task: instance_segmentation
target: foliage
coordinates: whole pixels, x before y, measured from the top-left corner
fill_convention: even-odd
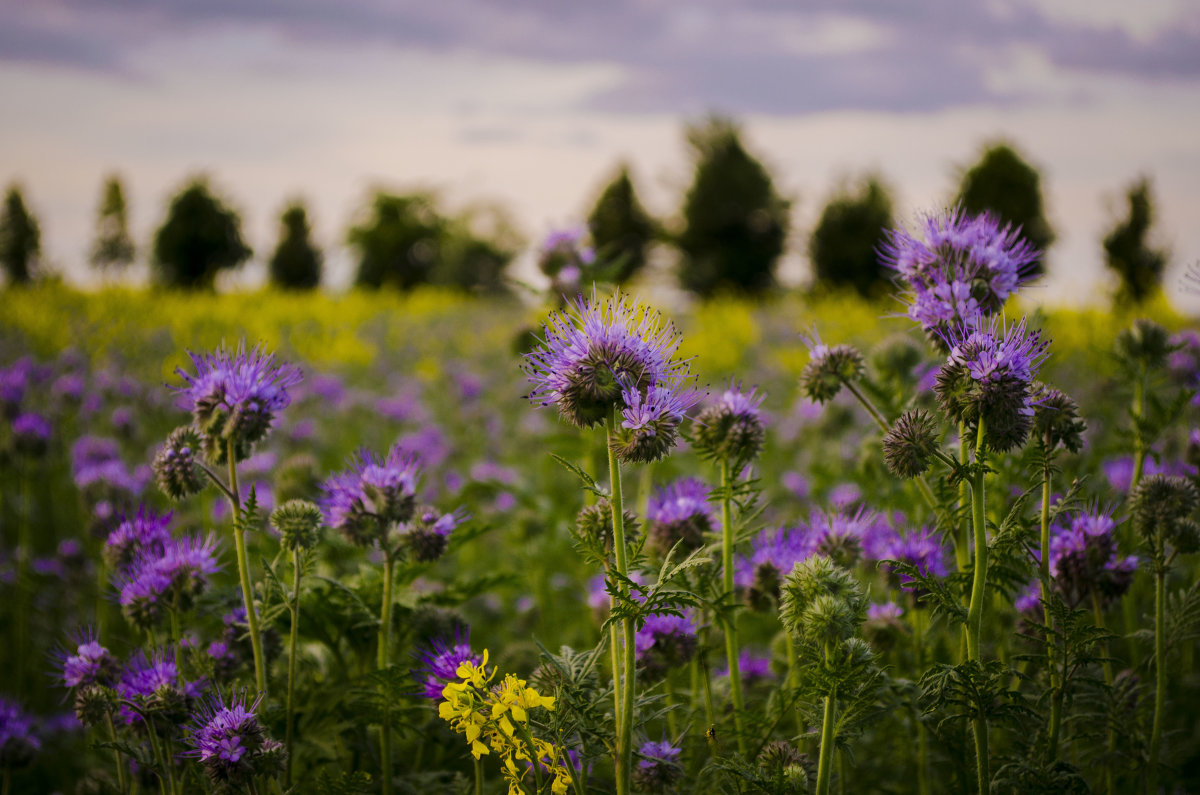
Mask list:
[[[1120,280],[1115,300],[1141,305],[1160,288],[1168,256],[1164,250],[1152,248],[1146,240],[1154,223],[1154,209],[1151,181],[1143,176],[1127,189],[1128,214],[1117,221],[1103,239],[1106,266],[1117,274]]]
[[[879,293],[889,280],[889,270],[880,262],[877,252],[887,230],[893,226],[893,210],[890,192],[877,176],[869,176],[851,189],[843,190],[830,198],[823,210],[809,241],[809,256],[812,263],[817,284],[832,287],[848,287],[865,296]]]
[[[171,201],[166,219],[156,233],[153,248],[153,261],[159,282],[168,286],[189,289],[212,289],[219,271],[238,268],[253,252],[242,239],[240,217],[215,194],[204,177],[196,177],[184,186]]]
[[[611,279],[618,284],[623,284],[642,270],[646,263],[647,249],[656,235],[656,223],[642,206],[637,196],[627,165],[622,164],[613,180],[603,189],[588,217],[588,225],[598,258],[614,263]]]
[[[285,289],[314,289],[320,284],[323,256],[310,240],[310,228],[305,207],[299,202],[288,206],[281,217],[280,239],[269,262],[269,276],[272,284]]]
[[[0,217],[0,263],[10,284],[22,284],[30,282],[37,274],[37,265],[40,252],[40,230],[36,219],[26,206],[20,187],[12,184],[5,195],[3,213]]]

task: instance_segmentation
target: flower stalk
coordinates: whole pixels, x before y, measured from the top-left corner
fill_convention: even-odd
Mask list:
[[[739,665],[739,645],[737,623],[737,606],[731,607],[725,621],[725,641],[735,730],[739,752],[745,757],[747,752],[746,740],[742,724],[744,707],[742,683]],[[733,561],[734,531],[732,519],[731,500],[732,480],[728,461],[723,459],[721,463],[722,557],[723,591],[728,596],[734,593],[734,574]]]
[[[257,615],[249,571],[249,563],[244,528],[242,522],[242,510],[237,477],[235,443],[232,439],[227,442],[227,448],[229,479],[229,491],[234,522],[234,533],[240,581],[251,641],[254,661],[257,691],[265,696],[267,692],[267,684],[264,659]]]
[[[616,777],[618,795],[626,795],[632,791],[632,780],[633,704],[636,692],[635,626],[632,618],[626,617],[621,622],[623,660],[618,660],[614,653],[613,666],[614,672],[621,670],[619,713],[617,717],[617,746]],[[625,534],[623,500],[620,466],[615,449],[610,442],[608,449],[615,564],[618,574],[624,577],[628,576],[627,544]],[[620,420],[619,410],[614,409],[609,416],[607,425],[608,439],[612,441]],[[620,587],[623,596],[628,597],[627,587],[622,580]],[[614,643],[612,648],[615,653],[618,644]],[[618,688],[618,682],[614,678],[614,688]]]

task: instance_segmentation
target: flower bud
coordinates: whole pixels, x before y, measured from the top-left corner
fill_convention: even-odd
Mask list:
[[[1164,366],[1171,348],[1168,332],[1163,326],[1147,318],[1137,318],[1130,327],[1121,332],[1116,339],[1116,348],[1118,355],[1128,363],[1143,366],[1149,369],[1154,369]]]
[[[1156,534],[1161,533],[1164,539],[1173,543],[1182,540],[1186,546],[1190,546],[1190,537],[1193,533],[1192,528],[1184,525],[1190,521],[1200,499],[1196,486],[1184,477],[1155,474],[1144,477],[1130,494],[1131,510],[1135,530],[1153,544]]]
[[[270,524],[280,534],[281,546],[286,550],[311,549],[319,542],[323,523],[323,514],[318,506],[306,500],[292,499],[277,508],[270,514]]]
[[[172,431],[164,445],[157,453],[153,461],[153,469],[159,488],[173,500],[179,500],[195,494],[202,490],[206,484],[205,476],[195,457],[202,444],[199,436],[195,430],[189,426],[181,426]]]
[[[578,538],[591,549],[604,552],[605,557],[614,553],[614,533],[612,521],[612,505],[608,500],[602,498],[597,503],[585,507],[577,513],[575,533]],[[640,528],[637,516],[626,509],[623,513],[624,531],[627,543],[635,538]]]
[[[1031,392],[1034,408],[1034,428],[1038,438],[1044,443],[1049,451],[1060,446],[1074,453],[1080,450],[1083,442],[1082,435],[1086,428],[1086,423],[1078,417],[1078,404],[1066,394],[1041,382],[1033,382]]]
[[[732,383],[716,404],[705,409],[696,417],[693,443],[695,448],[703,455],[718,461],[738,463],[749,462],[761,454],[765,436],[765,427],[759,410],[763,397],[755,394],[754,388],[745,393]]]
[[[403,527],[403,540],[415,560],[419,562],[433,562],[444,554],[448,546],[448,538],[452,531],[468,517],[460,510],[445,515],[429,505],[415,510],[413,519]]]
[[[901,478],[912,478],[921,475],[929,468],[931,459],[937,447],[936,425],[926,412],[918,410],[909,410],[902,414],[883,438],[883,454],[886,465],[891,472]]]
[[[836,396],[844,384],[857,380],[862,377],[864,369],[863,358],[860,352],[851,346],[843,344],[831,347],[818,343],[812,349],[810,360],[802,371],[799,380],[802,393],[807,397],[819,403],[827,402]]]

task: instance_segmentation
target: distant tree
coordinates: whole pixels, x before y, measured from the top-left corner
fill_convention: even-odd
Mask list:
[[[619,284],[625,282],[642,269],[646,262],[646,249],[654,237],[656,225],[639,202],[626,165],[622,164],[616,176],[603,190],[589,215],[588,224],[594,246],[602,262],[613,262],[612,280]]]
[[[695,158],[694,176],[683,206],[684,229],[676,241],[683,255],[680,272],[681,285],[701,295],[709,295],[721,288],[754,293],[772,286],[774,268],[784,248],[789,229],[789,202],[777,194],[772,179],[762,164],[743,148],[738,127],[731,120],[716,117],[688,128],[687,136]]]
[[[464,289],[501,290],[503,271],[517,250],[516,235],[506,217],[496,210],[473,210],[451,217],[441,214],[436,196],[427,192],[400,195],[378,192],[373,196],[366,220],[349,231],[347,241],[359,254],[356,285],[377,288],[387,285],[406,291],[422,284],[436,284]],[[490,223],[491,229],[484,231],[479,230]]]
[[[135,248],[129,235],[127,208],[123,187],[118,176],[110,176],[105,181],[97,214],[96,238],[93,244],[90,260],[93,267],[103,271],[124,269],[134,260]]]
[[[285,208],[280,221],[280,237],[269,263],[269,274],[272,285],[286,289],[309,290],[317,287],[321,279],[323,256],[310,240],[310,228],[305,207],[297,201]]]
[[[1127,189],[1128,215],[1115,223],[1103,240],[1107,267],[1115,271],[1121,280],[1116,295],[1118,302],[1139,304],[1153,296],[1160,286],[1168,258],[1166,251],[1152,248],[1147,244],[1147,237],[1154,222],[1154,211],[1151,182],[1147,177],[1141,177]]]
[[[967,213],[976,214],[988,211],[1005,223],[1020,227],[1024,238],[1042,253],[1055,241],[1055,235],[1045,215],[1039,175],[1036,169],[1028,163],[1007,143],[997,143],[987,148],[982,155],[980,161],[963,174],[957,201]],[[1031,265],[1031,274],[1040,276],[1044,271],[1044,258],[1040,256]]]
[[[219,270],[237,268],[252,255],[252,250],[243,242],[238,214],[213,195],[204,178],[195,178],[172,199],[166,220],[156,233],[154,244],[154,262],[161,282],[172,287],[212,289]]]
[[[809,252],[818,284],[836,287],[851,287],[864,296],[877,292],[887,281],[887,268],[878,260],[877,247],[883,242],[886,231],[894,225],[892,202],[888,191],[878,178],[871,176],[854,188],[842,190],[833,196],[826,205],[809,241]]]
[[[29,283],[36,274],[37,261],[40,253],[40,230],[36,219],[27,208],[19,186],[13,185],[8,188],[4,203],[3,213],[0,217],[0,264],[3,268],[11,285]]]

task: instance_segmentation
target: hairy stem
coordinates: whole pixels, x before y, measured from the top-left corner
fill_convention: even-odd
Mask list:
[[[377,670],[384,671],[390,663],[391,626],[392,622],[391,613],[393,594],[394,554],[385,538],[385,550],[383,593],[377,655]],[[381,725],[380,740],[382,791],[385,795],[390,795],[392,788],[392,743],[390,719],[390,699],[384,690],[384,717]]]
[[[917,772],[918,795],[929,795],[928,766],[928,746],[927,729],[919,713],[915,717],[918,745]],[[924,671],[924,641],[925,627],[924,614],[921,608],[915,604],[912,609],[914,651],[917,671]]]
[[[973,582],[967,622],[967,643],[968,659],[981,662],[981,637],[986,589],[988,557],[985,505],[984,441],[986,437],[985,421],[981,415],[978,423],[975,461],[976,469],[972,477],[971,495],[975,561]],[[988,727],[986,717],[981,714],[974,718],[974,726],[979,792],[984,795],[989,791]]]
[[[1052,762],[1056,759],[1062,715],[1062,694],[1055,659],[1053,638],[1049,630],[1052,626],[1052,615],[1049,604],[1051,583],[1050,578],[1050,529],[1049,518],[1052,476],[1049,457],[1049,448],[1044,445],[1044,457],[1042,490],[1039,577],[1040,575],[1044,623],[1047,628],[1047,665],[1052,693],[1048,743],[1048,758]]]
[[[125,766],[123,763],[120,751],[114,749],[113,753],[116,765],[116,772],[119,789],[123,795],[127,795],[128,791],[128,786],[126,778]],[[109,732],[110,740],[115,744],[117,740],[116,730],[112,719],[112,715],[109,710],[105,716]]]
[[[742,723],[744,706],[741,676],[739,666],[739,647],[736,606],[731,606],[725,622],[725,642],[735,731],[739,752],[746,757],[746,743]],[[732,479],[728,461],[722,460],[720,469],[722,496],[721,504],[722,518],[722,556],[723,592],[728,596],[734,593],[733,552],[734,538],[731,504]]]
[[[787,669],[786,682],[790,696],[794,698],[799,685],[796,680],[797,673],[796,668],[797,656],[791,632],[785,629],[785,652],[787,656]],[[805,732],[803,720],[799,710],[794,708],[794,713],[797,736],[803,736]]]
[[[1148,767],[1148,793],[1156,795],[1159,776],[1159,763],[1161,750],[1167,681],[1166,676],[1165,617],[1165,584],[1167,568],[1163,561],[1163,542],[1161,532],[1157,532],[1156,536],[1155,629],[1155,697]]]
[[[301,564],[299,547],[292,550],[292,560],[294,573],[292,598],[290,602],[291,624],[289,640],[289,655],[286,703],[286,752],[285,785],[290,788],[292,783],[294,726],[294,691],[296,678],[300,590],[301,584]]]
[[[835,746],[835,729],[836,687],[824,697],[824,709],[820,741],[816,795],[828,795],[833,763],[833,754]],[[826,642],[825,653],[826,662],[828,662],[830,650]]]
[[[633,618],[622,618],[623,662],[620,666],[623,674],[621,684],[622,693],[617,728],[617,753],[616,778],[618,795],[627,795],[632,789],[633,710],[636,687],[635,627]],[[618,423],[618,413],[614,410],[608,419],[608,451],[615,560],[618,573],[623,577],[628,577],[628,566],[620,466],[611,442]],[[623,595],[628,596],[627,587],[623,582],[620,586]],[[614,659],[614,671],[618,669],[617,660]]]
[[[1139,366],[1139,372],[1134,384],[1134,393],[1131,411],[1134,422],[1134,468],[1129,487],[1130,492],[1136,487],[1142,478],[1146,454],[1145,441],[1141,424],[1144,411],[1144,397],[1146,374],[1146,368],[1144,364]]]
[[[241,520],[241,506],[236,467],[235,446],[232,440],[227,443],[227,452],[229,476],[229,492],[234,519],[234,534],[240,580],[254,659],[256,686],[259,693],[266,697],[267,693],[267,681],[260,634],[249,571],[249,564],[244,531]]]

